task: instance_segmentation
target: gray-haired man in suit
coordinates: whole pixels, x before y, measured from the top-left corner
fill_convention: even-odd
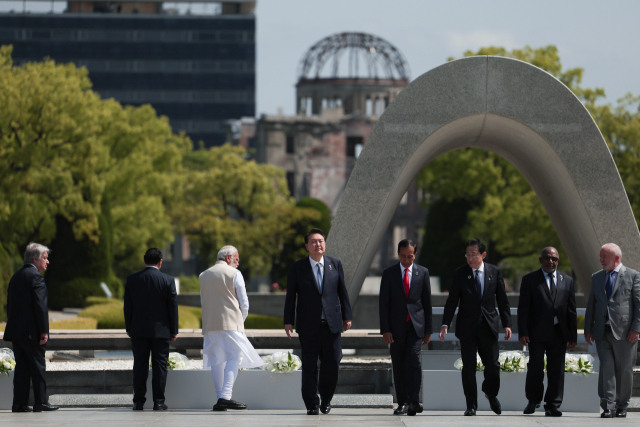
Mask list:
[[[598,391],[603,411],[602,418],[625,417],[631,396],[633,379],[633,367],[636,361],[638,339],[640,328],[640,273],[621,264],[622,253],[620,247],[612,242],[602,246],[599,259],[604,269],[592,275],[591,288],[585,318],[585,339],[590,346],[595,341],[600,363]]]

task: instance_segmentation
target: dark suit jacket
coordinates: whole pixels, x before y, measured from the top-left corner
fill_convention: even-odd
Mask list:
[[[332,257],[324,256],[323,291],[322,296],[318,289],[309,258],[305,258],[297,261],[290,268],[288,277],[284,311],[284,324],[296,324],[296,331],[300,334],[316,334],[320,330],[321,322],[321,316],[323,308],[331,332],[335,334],[342,332],[342,320],[352,320],[352,314],[347,290],[345,285],[343,269],[340,261]]]
[[[503,328],[511,327],[511,315],[502,274],[498,267],[484,262],[484,290],[481,302],[478,297],[473,270],[468,264],[458,268],[454,273],[452,284],[445,306],[442,324],[450,326],[455,310],[459,306],[456,325],[456,337],[462,339],[475,337],[479,323],[478,319],[483,315],[497,339],[499,324],[496,309],[496,299]]]
[[[414,263],[412,270],[409,297],[405,293],[400,264],[400,262],[384,270],[381,281],[379,297],[380,334],[391,332],[395,339],[406,332],[406,311],[408,310],[411,320],[418,336],[422,337],[432,333],[432,308],[430,282],[428,269]]]
[[[48,293],[44,279],[35,266],[26,263],[22,268],[15,273],[9,282],[7,305],[7,322],[4,334],[4,340],[9,341],[16,339],[24,339],[39,340],[41,334],[49,333],[48,306]]]
[[[163,273],[152,267],[147,267],[141,271],[128,276],[125,286],[124,307],[126,330],[132,338],[168,338],[172,335],[178,334],[178,302],[174,278]]]
[[[575,292],[573,278],[557,270],[556,297],[555,304],[553,303],[544,272],[540,269],[524,276],[521,283],[518,310],[518,324],[519,336],[528,336],[531,342],[550,341],[554,338],[554,316],[557,316],[565,342],[577,342],[577,322]]]

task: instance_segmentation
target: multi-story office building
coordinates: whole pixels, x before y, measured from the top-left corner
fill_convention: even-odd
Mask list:
[[[105,98],[113,98],[124,104],[152,104],[159,114],[168,116],[174,132],[185,130],[197,145],[202,140],[206,147],[225,143],[224,121],[245,116],[255,116],[255,1],[208,1],[182,2],[186,4],[198,3],[210,6],[208,15],[180,14],[177,9],[166,9],[161,1],[125,1],[68,1],[64,13],[0,13],[0,45],[13,44],[13,57],[16,65],[49,57],[58,62],[72,62],[79,66],[86,66],[95,91]]]

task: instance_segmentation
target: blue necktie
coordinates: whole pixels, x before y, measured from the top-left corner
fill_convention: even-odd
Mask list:
[[[321,264],[318,263],[316,264],[317,268],[317,273],[316,277],[318,288],[321,295],[323,290],[322,285],[322,277]]]
[[[482,285],[479,276],[479,270],[475,270],[475,277],[476,285],[478,296],[481,301],[482,298]]]
[[[608,301],[611,297],[611,296],[613,289],[614,284],[612,279],[613,271],[606,273],[605,289],[606,291],[607,299]]]

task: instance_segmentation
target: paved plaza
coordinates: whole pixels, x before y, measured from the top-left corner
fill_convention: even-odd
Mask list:
[[[494,426],[552,426],[575,427],[600,426],[604,423],[611,423],[616,425],[638,425],[640,421],[640,412],[630,412],[626,419],[604,420],[600,418],[599,414],[567,413],[561,418],[545,417],[543,411],[531,416],[524,416],[519,412],[506,412],[499,416],[495,415],[491,412],[479,412],[477,417],[464,417],[461,412],[426,412],[413,417],[392,415],[390,409],[333,409],[329,415],[308,416],[302,411],[253,410],[220,413],[197,411],[184,411],[180,410],[135,412],[129,409],[63,409],[49,413],[25,413],[15,414],[8,411],[0,411],[0,423],[3,427],[52,426],[89,426],[93,427],[112,426],[124,427],[133,426],[231,426],[235,427],[250,426],[355,426],[440,426],[447,427],[468,425],[473,427]]]

